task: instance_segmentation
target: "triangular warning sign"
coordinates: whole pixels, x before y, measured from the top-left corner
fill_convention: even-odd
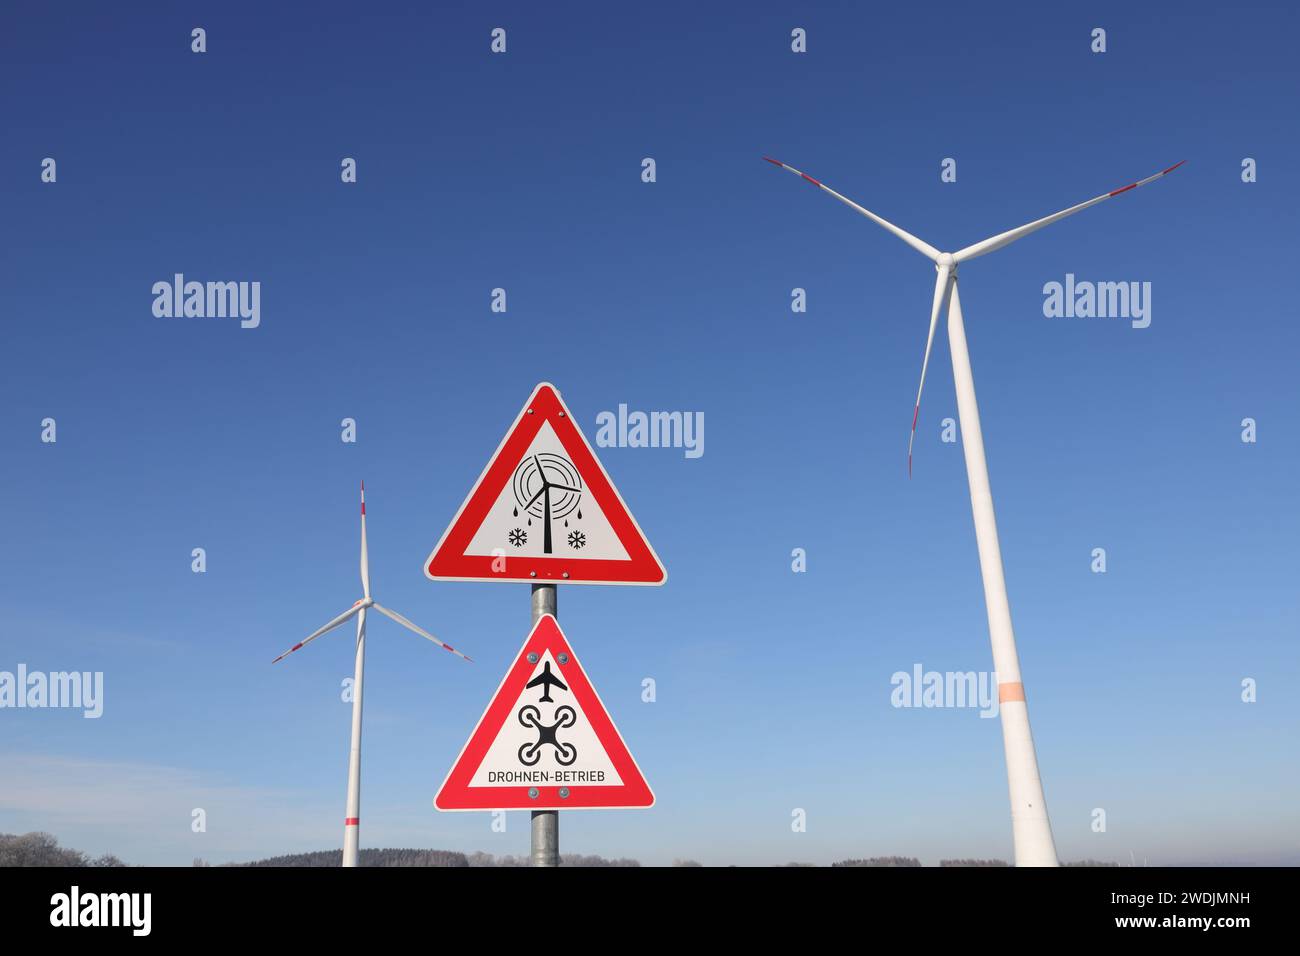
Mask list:
[[[558,809],[583,808],[642,808],[654,805],[654,796],[596,692],[583,671],[555,618],[548,614],[540,617],[433,801],[438,810]]]
[[[539,383],[426,563],[426,575],[432,579],[659,585],[666,581],[666,572],[553,385]]]

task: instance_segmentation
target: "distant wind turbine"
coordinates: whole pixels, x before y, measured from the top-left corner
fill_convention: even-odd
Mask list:
[[[362,696],[366,627],[366,610],[372,608],[412,631],[469,662],[468,657],[421,628],[403,616],[375,602],[370,594],[364,487],[363,481],[361,487],[361,537],[360,568],[363,596],[349,609],[280,655],[271,663],[276,663],[320,636],[340,626],[355,616],[357,620],[357,632],[347,796],[342,866],[357,867],[359,840],[360,747],[362,720]]]
[[[1147,178],[963,248],[955,253],[942,252],[800,171],[767,156],[763,159],[795,174],[881,226],[935,263],[937,273],[929,328],[908,447],[908,470],[911,475],[912,453],[921,396],[937,321],[946,299],[949,303],[948,329],[964,451],[996,674],[998,678],[1001,719],[1009,784],[1016,866],[1059,866],[1033,744],[1011,619],[975,392],[957,286],[957,265],[1001,248],[1022,237],[1105,200],[1158,179],[1181,166],[1181,162]]]

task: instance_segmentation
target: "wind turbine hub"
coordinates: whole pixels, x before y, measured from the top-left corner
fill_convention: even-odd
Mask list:
[[[952,272],[955,268],[956,264],[953,254],[945,252],[939,255],[936,268],[942,267],[946,267]]]

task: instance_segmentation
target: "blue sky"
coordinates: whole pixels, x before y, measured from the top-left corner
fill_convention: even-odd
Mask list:
[[[1178,172],[962,268],[961,289],[1017,635],[1048,803],[1062,858],[1300,864],[1297,546],[1296,228],[1294,10],[1081,4],[868,8],[855,4],[585,6],[471,5],[413,14],[398,5],[318,6],[309,14],[241,4],[43,5],[8,14],[0,35],[5,375],[0,376],[1,496],[10,506],[0,565],[0,669],[104,671],[105,713],[0,710],[0,831],[49,830],[82,849],[146,863],[241,859],[341,845],[349,715],[339,689],[353,662],[344,630],[271,668],[270,659],[357,599],[356,483],[366,480],[375,596],[476,657],[469,666],[381,619],[369,628],[361,843],[527,853],[526,813],[495,834],[486,814],[437,814],[431,798],[528,630],[527,586],[428,582],[421,565],[535,383],[554,381],[590,439],[601,410],[702,411],[706,453],[688,460],[679,449],[604,448],[601,458],[670,572],[665,588],[563,588],[559,620],[659,797],[654,810],[564,815],[564,851],[741,865],[888,854],[1011,857],[1009,816],[999,723],[969,710],[892,708],[894,671],[992,668],[962,451],[939,435],[955,408],[946,336],[937,335],[910,482],[905,450],[934,277],[927,261],[861,217],[759,159],[780,157],[943,249],[954,249],[1186,160]],[[261,324],[153,317],[151,285],[179,271],[194,279],[261,281]],[[1152,283],[1152,323],[1043,317],[1043,284],[1077,278]],[[340,183],[340,159],[357,158],[358,183]],[[487,52],[495,26],[507,28],[508,53]],[[207,28],[208,53],[190,53],[192,27]],[[508,313],[488,310],[493,287],[507,289]],[[208,810],[207,833],[190,832],[191,808]],[[807,29],[808,53],[790,52],[792,28]],[[807,289],[808,312],[790,312],[792,288]],[[339,441],[342,418],[358,421],[357,443]],[[42,158],[57,159],[57,183],[40,182]],[[208,572],[190,572],[192,548],[206,548]],[[807,573],[791,573],[791,549],[807,549]],[[57,419],[57,444],[40,442],[43,418]],[[1096,26],[1108,29],[1106,54],[1088,49]],[[1107,574],[1089,571],[1095,547],[1107,549]],[[1258,161],[1258,183],[1240,181],[1244,157]],[[1242,679],[1258,681],[1258,702],[1240,701]],[[656,159],[657,183],[641,182],[642,158]],[[1257,420],[1258,442],[1240,441],[1244,417]],[[641,702],[642,678],[656,679],[657,702]]]

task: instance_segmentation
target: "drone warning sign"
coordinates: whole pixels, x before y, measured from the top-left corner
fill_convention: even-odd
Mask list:
[[[538,385],[428,560],[425,574],[432,579],[568,583],[661,585],[667,574],[554,387],[544,382]]]
[[[433,801],[439,810],[562,809],[571,808],[642,808],[654,805],[653,794],[553,616],[540,617]]]

